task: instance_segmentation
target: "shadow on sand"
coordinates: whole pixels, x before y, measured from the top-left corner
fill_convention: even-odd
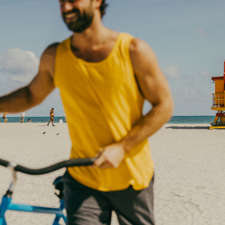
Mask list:
[[[197,129],[202,130],[200,129],[205,129],[209,130],[209,126],[168,126],[170,127],[166,127],[166,129]]]

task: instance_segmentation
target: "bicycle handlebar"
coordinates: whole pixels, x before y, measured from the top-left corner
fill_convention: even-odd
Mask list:
[[[55,171],[64,167],[81,166],[85,166],[92,165],[96,159],[97,158],[81,158],[79,159],[73,159],[62,161],[47,167],[36,169],[27,168],[23,166],[19,165],[16,165],[14,169],[16,171],[31,175],[41,175],[49,173]],[[2,159],[0,159],[0,165],[6,167],[10,166],[11,164],[10,162]]]

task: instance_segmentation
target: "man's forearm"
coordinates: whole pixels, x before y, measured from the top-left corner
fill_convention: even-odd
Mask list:
[[[28,86],[26,86],[4,96],[0,97],[0,112],[15,113],[17,113],[28,109],[38,104],[38,102],[34,101],[31,94]]]
[[[130,151],[131,149],[137,145],[145,140],[152,135],[158,130],[171,118],[173,109],[172,102],[170,103],[172,104],[158,105],[154,107],[144,116],[141,119],[132,129],[128,134],[127,136],[122,139],[119,143],[122,145],[126,152]]]

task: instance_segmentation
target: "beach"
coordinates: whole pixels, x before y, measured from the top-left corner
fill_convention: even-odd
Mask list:
[[[154,188],[155,212],[156,225],[225,225],[225,163],[224,136],[225,130],[208,130],[209,124],[166,124],[155,134],[149,138],[150,147],[152,156],[155,163],[155,184]],[[0,158],[18,163],[27,167],[36,168],[47,166],[62,160],[69,159],[71,144],[68,131],[67,124],[58,124],[54,127],[41,123],[22,124],[16,123],[0,123],[1,148],[0,153]],[[51,207],[58,207],[59,203],[58,199],[54,194],[54,187],[52,183],[57,176],[63,175],[65,170],[62,169],[53,173],[41,176],[31,176],[18,173],[18,180],[13,197],[13,202]],[[55,216],[40,214],[21,213],[11,211],[5,214],[9,225],[34,225],[38,224],[47,225],[52,224]],[[0,195],[5,194],[11,180],[11,175],[9,170],[0,166]],[[118,224],[114,216],[112,225]]]

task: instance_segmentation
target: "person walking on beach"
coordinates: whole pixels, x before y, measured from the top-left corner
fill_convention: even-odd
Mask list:
[[[48,127],[51,122],[53,127],[54,125],[55,127],[54,123],[54,114],[55,116],[54,112],[54,108],[53,107],[50,111],[50,119],[47,125]]]
[[[25,116],[26,112],[22,112],[20,118],[20,123],[24,123]]]
[[[41,57],[38,73],[28,85],[0,98],[0,112],[5,111],[14,113],[31,108],[41,103],[55,87],[59,87],[66,115],[72,144],[71,151],[71,158],[97,157],[94,165],[90,167],[69,167],[64,176],[64,199],[67,212],[67,224],[71,225],[98,224],[110,224],[112,209],[116,213],[120,224],[141,224],[150,225],[154,224],[153,202],[154,166],[147,139],[157,131],[171,118],[173,107],[172,97],[165,77],[161,71],[154,53],[147,43],[126,33],[119,33],[103,26],[102,19],[107,5],[105,0],[59,0],[62,17],[65,23],[72,32],[72,36],[60,43],[55,43],[47,47]],[[146,115],[142,114],[144,99],[153,106]]]
[[[8,113],[3,113],[3,119],[5,124],[8,120],[6,117],[7,114],[8,116]]]

